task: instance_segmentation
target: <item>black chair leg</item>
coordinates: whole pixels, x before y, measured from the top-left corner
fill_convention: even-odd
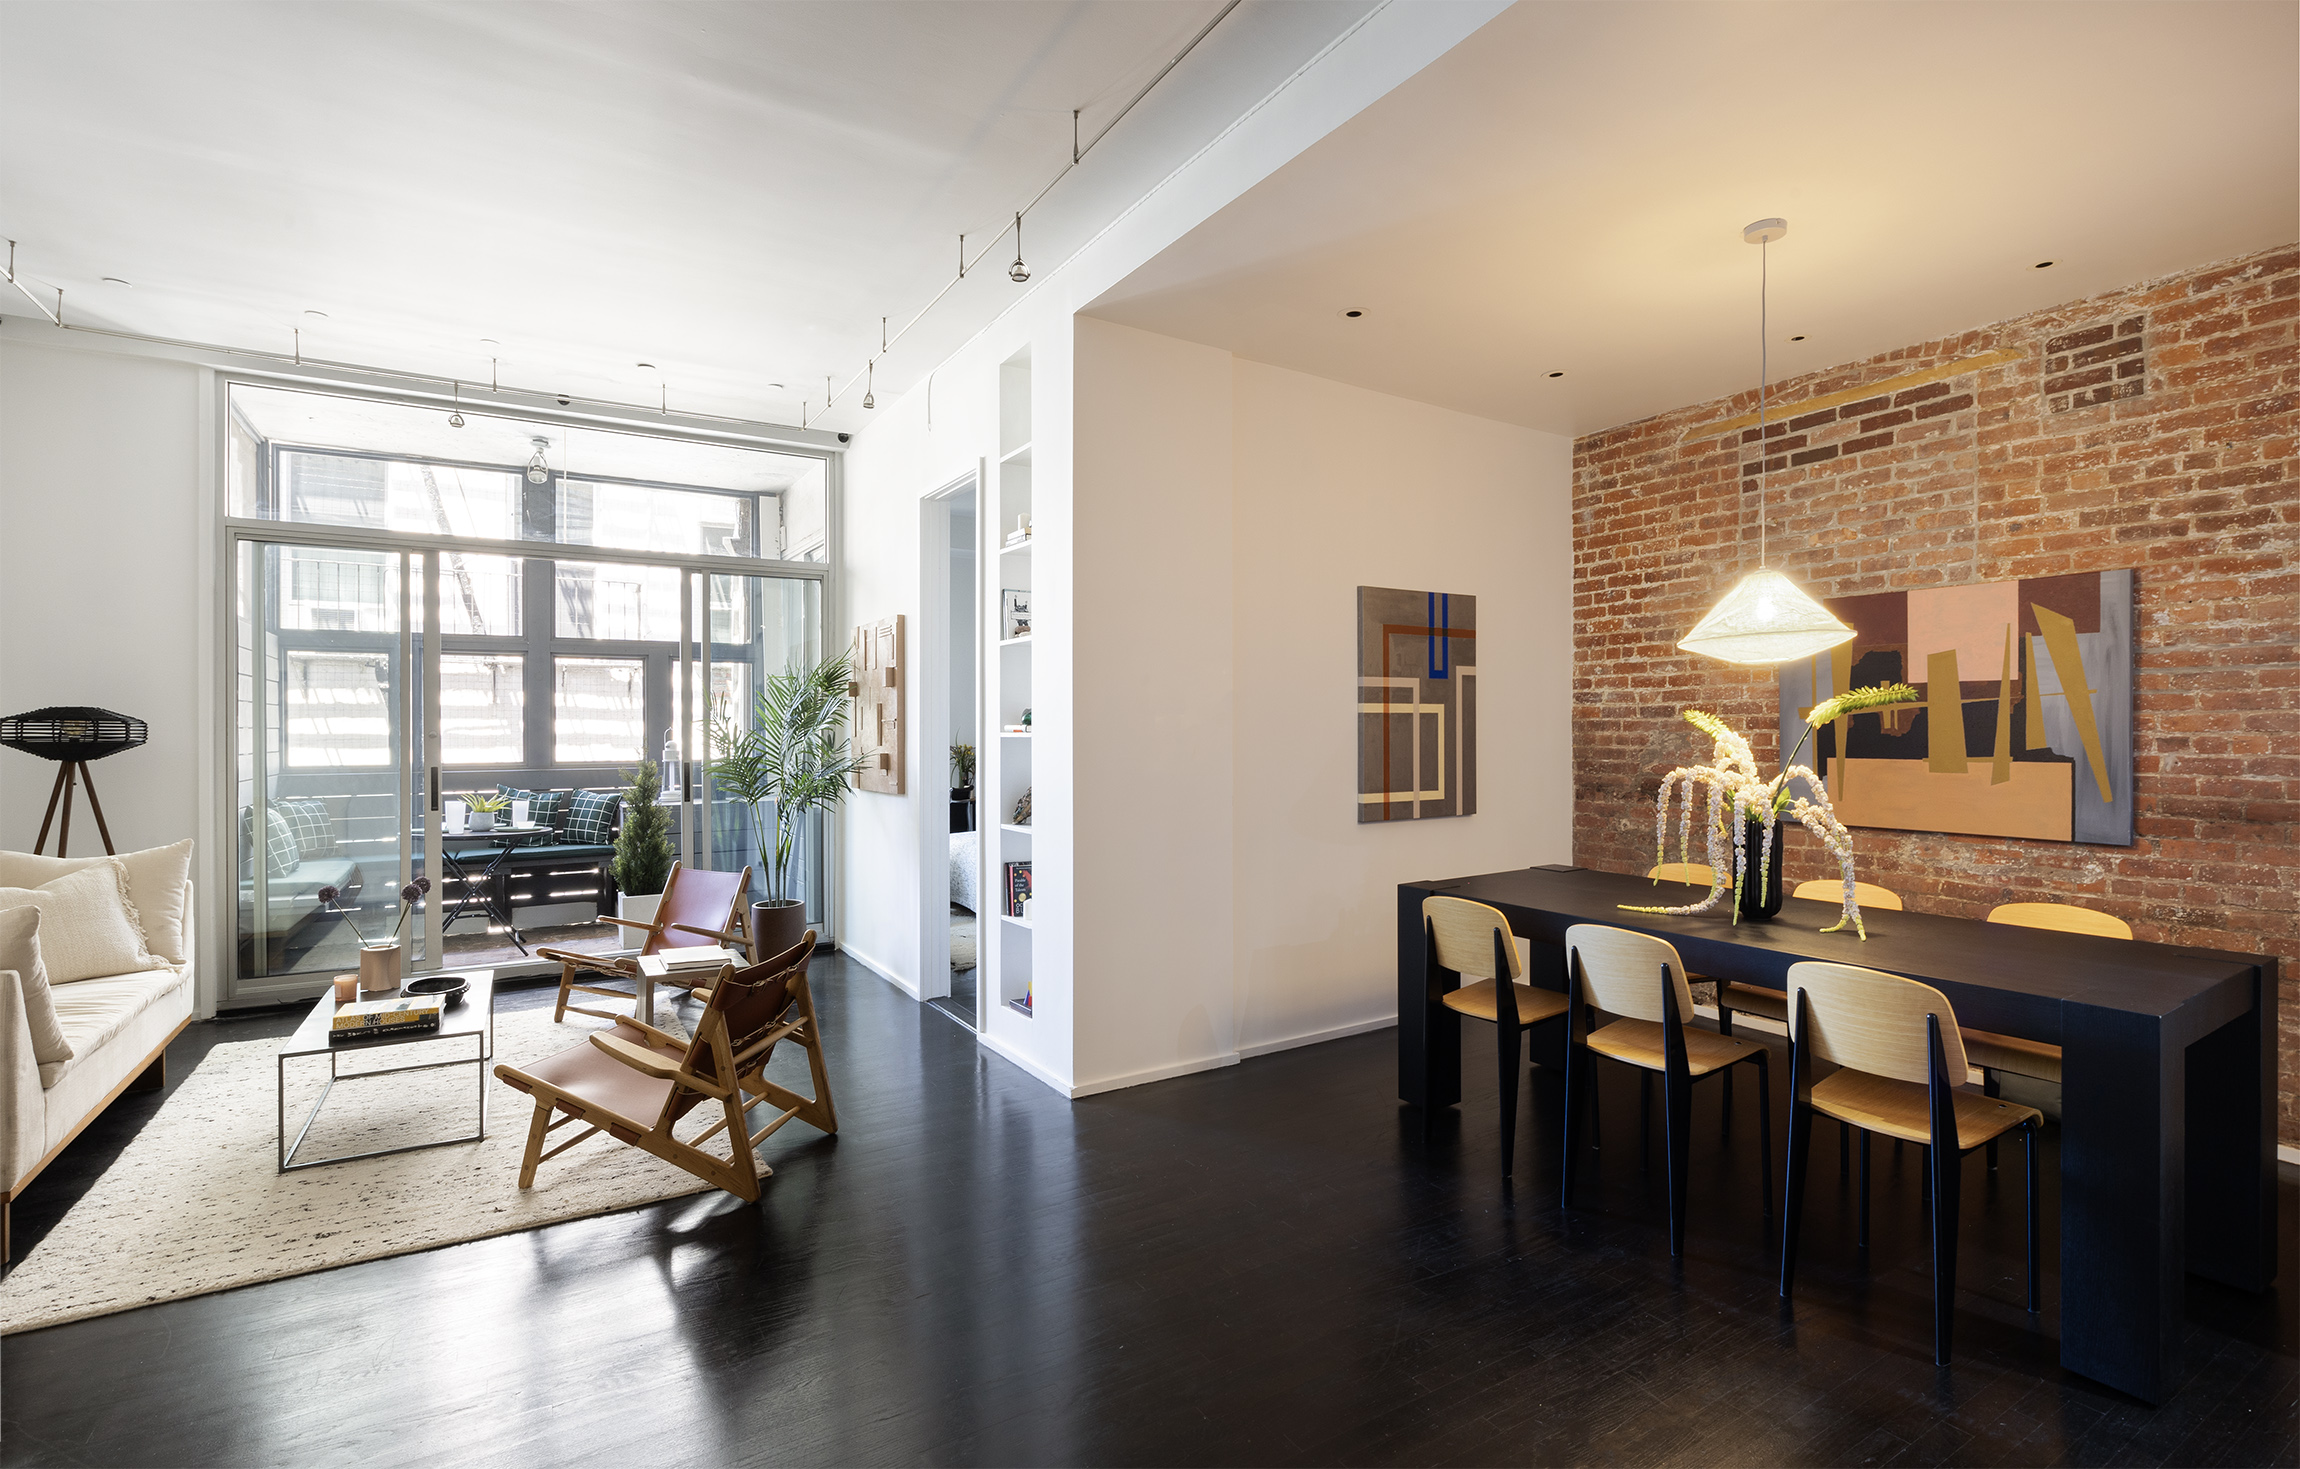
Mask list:
[[[1936,1365],[1950,1365],[1956,1280],[1960,1157],[1952,1145],[1925,1149],[1931,1188],[1932,1257],[1934,1281],[1934,1315],[1936,1346]]]
[[[1639,1069],[1640,1108],[1639,1112],[1640,1154],[1641,1168],[1649,1167],[1650,1157],[1649,1143],[1652,1083],[1653,1074],[1650,1070]]]
[[[1983,1069],[1983,1091],[1986,1096],[1994,1098],[2001,1096],[2000,1074],[1992,1069]],[[1993,1175],[1998,1169],[1998,1140],[1993,1138],[1986,1144],[1987,1169]]]
[[[1850,1174],[1850,1145],[1851,1127],[1840,1119],[1838,1128],[1840,1144],[1840,1170],[1841,1176]]]
[[[1594,1092],[1589,1073],[1594,1058],[1569,1041],[1565,1064],[1563,1149],[1559,1203],[1561,1209],[1571,1208],[1584,1110]]]
[[[1870,1245],[1870,1213],[1871,1135],[1864,1129],[1860,1135],[1858,1150],[1859,1156],[1857,1248],[1865,1252]]]
[[[1497,1024],[1497,1054],[1499,1066],[1500,1128],[1502,1159],[1502,1177],[1506,1181],[1512,1176],[1514,1155],[1514,1136],[1518,1107],[1518,1088],[1523,1050],[1522,1034],[1519,1028]]]
[[[1809,1154],[1812,1108],[1798,1104],[1793,1097],[1788,1139],[1782,1220],[1782,1247],[1778,1293],[1786,1300],[1792,1294]]]
[[[1691,1082],[1664,1075],[1664,1108],[1667,1126],[1666,1141],[1670,1206],[1670,1250],[1673,1258],[1683,1257],[1690,1158]]]
[[[2041,1310],[2040,1281],[2040,1248],[2038,1182],[2038,1126],[2032,1122],[2024,1130],[2027,1182],[2027,1259],[2028,1281],[2027,1310],[2033,1314]]]
[[[1771,1188],[1773,1159],[1770,1126],[1769,1054],[1760,1048],[1755,1057],[1760,1090],[1759,1103],[1761,1142],[1761,1194],[1767,1222],[1772,1221]]]

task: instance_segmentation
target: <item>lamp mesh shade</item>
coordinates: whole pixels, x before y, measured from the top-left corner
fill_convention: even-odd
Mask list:
[[[1856,634],[1780,572],[1760,569],[1743,578],[1678,644],[1681,649],[1737,665],[1775,665],[1805,657],[1852,639]]]
[[[51,706],[0,719],[0,745],[59,762],[91,761],[145,744],[149,732],[144,720],[89,706]]]

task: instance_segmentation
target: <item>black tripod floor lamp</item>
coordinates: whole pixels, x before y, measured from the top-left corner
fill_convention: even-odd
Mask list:
[[[61,802],[62,824],[58,832],[58,857],[66,856],[75,784],[83,786],[107,854],[115,851],[87,763],[146,743],[148,731],[145,721],[100,708],[80,706],[54,706],[0,719],[0,745],[60,763],[34,852],[41,853]]]

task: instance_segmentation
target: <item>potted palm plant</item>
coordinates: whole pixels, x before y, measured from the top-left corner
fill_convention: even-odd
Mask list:
[[[652,922],[675,856],[667,810],[656,803],[660,792],[660,769],[653,761],[641,760],[635,768],[623,773],[627,783],[622,796],[622,822],[615,839],[611,871],[618,889],[617,916],[633,922]]]
[[[844,731],[852,673],[849,658],[844,653],[814,666],[767,676],[757,693],[750,728],[742,729],[724,712],[712,718],[712,744],[719,753],[707,766],[719,792],[747,808],[760,859],[764,899],[753,905],[751,934],[760,959],[797,945],[805,933],[804,903],[793,888],[794,857],[808,817],[837,806],[864,760],[853,753]]]

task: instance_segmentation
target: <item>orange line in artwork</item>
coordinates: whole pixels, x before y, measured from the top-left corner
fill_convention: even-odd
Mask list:
[[[1390,678],[1390,649],[1392,635],[1437,636],[1475,640],[1475,630],[1414,625],[1383,624],[1381,640],[1382,654],[1382,678]],[[1392,766],[1391,719],[1386,714],[1382,719],[1382,811],[1384,820],[1391,819],[1391,809],[1395,794],[1389,781]],[[1386,704],[1395,702],[1390,696],[1389,687],[1385,684],[1380,702]],[[1415,773],[1415,788],[1419,789],[1419,769]],[[1419,693],[1417,689],[1415,702],[1419,703]]]

